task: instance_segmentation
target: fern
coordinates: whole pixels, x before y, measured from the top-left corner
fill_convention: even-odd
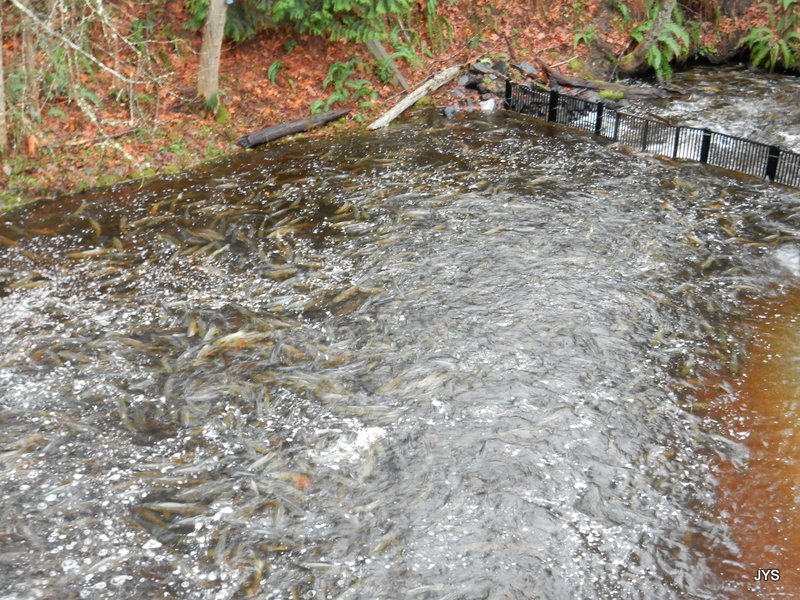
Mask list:
[[[434,51],[439,51],[443,50],[446,43],[452,36],[452,27],[449,21],[443,16],[438,14],[437,8],[437,0],[427,0],[425,13],[426,15],[426,26],[429,40]]]
[[[630,11],[628,7],[623,0],[614,0],[614,7],[620,14],[625,24],[631,24],[631,18]]]
[[[341,87],[344,82],[354,71],[359,60],[354,58],[344,62],[337,62],[330,66],[328,73],[323,81],[323,89],[327,89],[329,85],[333,84],[335,89]]]
[[[229,5],[226,12],[225,36],[237,42],[251,38],[260,31],[273,24],[271,13],[271,3],[266,0],[237,0],[233,4]],[[188,25],[195,29],[201,29],[206,21],[208,10],[208,0],[187,0],[187,6],[190,16]]]
[[[333,86],[333,90],[326,100],[316,100],[311,106],[312,114],[328,109],[335,104],[341,104],[350,101],[357,101],[363,98],[373,99],[378,96],[367,79],[352,79],[351,76],[355,73],[356,69],[362,66],[358,58],[354,58],[344,62],[335,62],[330,68],[323,82],[323,89]]]
[[[751,63],[756,67],[763,66],[772,71],[780,65],[787,69],[793,69],[798,63],[798,55],[800,55],[800,34],[797,29],[798,21],[798,9],[800,9],[800,0],[778,0],[777,4],[780,9],[780,13],[776,13],[775,7],[771,4],[765,3],[761,5],[768,10],[769,20],[769,27],[755,27],[742,39],[740,46],[749,46]]]
[[[654,71],[659,80],[664,81],[671,79],[673,72],[671,64],[674,60],[685,59],[691,46],[691,37],[689,32],[684,26],[684,17],[677,5],[671,16],[671,21],[664,25],[655,44],[649,49],[646,58],[647,62]],[[657,2],[652,2],[648,7],[648,21],[636,27],[630,35],[637,43],[641,42],[648,31],[652,28],[654,20],[659,8]]]
[[[274,85],[276,85],[277,76],[283,64],[281,60],[277,60],[272,63],[268,69],[267,76],[270,82]]]
[[[284,22],[291,24],[300,33],[359,42],[375,39],[386,39],[386,17],[406,18],[414,5],[412,0],[237,0],[228,6],[225,32],[227,37],[236,41],[241,41],[268,27]],[[197,29],[203,28],[208,12],[208,0],[186,0],[190,16],[189,25]],[[427,0],[427,11],[436,6],[436,0]]]
[[[315,35],[326,35],[331,38],[360,42],[364,42],[370,39],[386,39],[385,20],[387,16],[407,17],[413,5],[410,0],[276,0],[272,4],[272,17],[275,22],[287,21],[293,24],[299,32]]]
[[[325,100],[317,99],[310,105],[310,112],[315,115],[321,112],[325,109]]]
[[[358,79],[356,80],[350,80],[345,83],[345,86],[351,90],[350,95],[353,101],[357,101],[365,97],[373,99],[376,97],[376,92],[373,90],[369,81],[365,79]]]
[[[598,37],[597,33],[593,25],[584,30],[576,33],[574,37],[573,46],[577,48],[580,43],[583,43],[587,46],[591,47],[592,44],[597,41]]]

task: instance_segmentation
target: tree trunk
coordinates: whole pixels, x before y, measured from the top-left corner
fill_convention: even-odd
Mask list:
[[[199,96],[207,102],[212,102],[218,93],[219,83],[219,70],[223,37],[227,6],[226,0],[210,0],[208,14],[204,29],[200,55],[197,91]]]
[[[629,76],[637,74],[641,72],[646,64],[647,55],[650,50],[658,41],[663,29],[671,20],[672,15],[678,0],[664,0],[663,4],[661,9],[654,19],[652,26],[643,39],[631,52],[621,57],[618,63],[618,72],[624,76]]]
[[[28,17],[23,15],[22,20],[22,44],[29,114],[33,120],[38,122],[41,118],[40,93],[38,75],[36,67],[36,51],[35,44],[32,32],[32,25]],[[24,4],[27,8],[31,8],[28,0],[24,0]]]
[[[3,18],[2,3],[0,3],[0,155],[6,155],[8,148],[8,134],[6,114],[5,79],[5,74],[3,60]]]

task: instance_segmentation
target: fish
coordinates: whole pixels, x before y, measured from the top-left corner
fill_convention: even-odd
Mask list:
[[[38,273],[31,273],[31,274],[23,278],[8,284],[8,288],[12,290],[21,289],[34,289],[48,284],[51,281]]]
[[[197,354],[198,360],[212,356],[225,349],[242,349],[260,342],[269,340],[268,346],[274,344],[269,338],[269,334],[256,331],[238,331],[219,338],[213,342],[204,346]]]
[[[65,255],[67,259],[68,258],[74,260],[81,260],[87,258],[92,258],[102,256],[112,252],[112,249],[105,247],[97,247],[87,250],[70,252]]]
[[[696,246],[700,246],[704,244],[703,243],[695,234],[691,232],[687,232],[685,235],[686,238],[689,243]]]
[[[9,238],[2,235],[0,235],[0,245],[2,245],[10,248],[17,247],[19,244],[15,241]]]
[[[87,364],[93,362],[93,358],[86,355],[75,352],[64,350],[57,352],[57,355],[64,360],[78,363]]]
[[[213,252],[209,255],[209,258],[213,258],[217,256],[219,254],[229,249],[230,249],[230,244],[226,244]]]
[[[189,230],[189,233],[200,238],[210,241],[225,241],[226,237],[217,231],[210,229],[201,229],[199,230]]]
[[[203,335],[205,331],[205,327],[202,321],[198,316],[194,315],[189,315],[189,322],[187,330],[187,337],[193,337],[197,335]]]
[[[173,220],[175,216],[169,215],[164,215],[162,216],[146,217],[142,218],[130,223],[130,227],[135,228],[142,228],[149,227],[163,223],[163,222]],[[123,227],[120,227],[121,232]]]
[[[99,222],[90,216],[84,217],[87,219],[94,232],[97,237],[101,237],[102,233],[102,228]]]
[[[154,502],[141,504],[139,507],[157,513],[168,515],[184,515],[192,516],[200,514],[205,511],[205,507],[201,505],[190,503],[184,503],[166,501],[162,502]]]

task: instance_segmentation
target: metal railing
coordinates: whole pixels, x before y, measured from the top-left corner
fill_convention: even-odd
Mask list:
[[[800,189],[800,155],[779,147],[699,128],[678,126],[621,112],[600,102],[593,102],[556,92],[533,88],[507,81],[505,91],[505,108],[552,122],[590,132],[642,151],[676,159],[690,160],[753,176]]]

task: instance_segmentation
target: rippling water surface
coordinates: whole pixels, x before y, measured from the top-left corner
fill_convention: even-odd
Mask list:
[[[747,300],[779,292],[792,275],[800,207],[796,193],[644,156],[622,155],[582,135],[553,132],[517,115],[473,116],[450,122],[428,113],[381,134],[279,145],[179,178],[73,198],[4,217],[0,229],[0,479],[0,588],[7,597],[354,598],[717,598],[737,594],[743,584],[719,565],[737,563],[740,548],[718,506],[714,460],[744,461],[747,451],[694,407],[702,372],[734,370],[744,358],[745,328],[735,326]]]
[[[656,101],[646,107],[654,114],[665,117],[675,124],[709,128],[719,132],[769,144],[775,144],[796,153],[800,151],[800,77],[766,73],[760,70],[741,66],[722,67],[699,67],[676,73],[673,83],[688,93],[679,99]]]

